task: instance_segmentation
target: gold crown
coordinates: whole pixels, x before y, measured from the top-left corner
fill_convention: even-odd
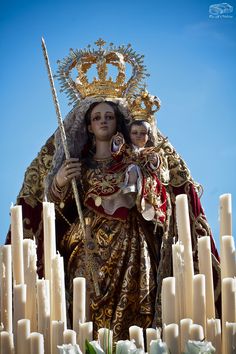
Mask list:
[[[91,96],[113,97],[117,98],[128,97],[136,92],[140,88],[140,84],[144,77],[148,76],[146,69],[143,63],[143,55],[139,55],[132,49],[130,44],[116,47],[111,43],[107,48],[103,48],[106,43],[104,40],[100,39],[95,42],[98,49],[93,49],[89,46],[82,50],[70,50],[70,54],[62,61],[58,61],[58,69],[56,77],[58,78],[61,84],[61,91],[65,91],[69,97],[70,101],[75,102],[86,97]],[[90,82],[88,77],[90,68],[91,68],[96,65],[97,75]],[[116,68],[118,72],[115,78],[108,76],[108,67]],[[131,77],[127,80],[126,76],[127,63],[132,67]],[[73,70],[77,72],[75,77]]]
[[[147,88],[143,88],[138,94],[134,95],[132,99],[129,103],[130,113],[133,121],[134,120],[144,120],[150,123],[152,123],[154,119],[154,113],[160,109],[161,104],[160,99],[156,96],[150,95],[146,89]]]

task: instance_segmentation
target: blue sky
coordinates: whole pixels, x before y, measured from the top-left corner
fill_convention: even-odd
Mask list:
[[[126,1],[85,0],[49,1],[1,1],[0,7],[0,19],[1,121],[1,131],[0,216],[0,244],[3,244],[9,225],[9,210],[11,202],[15,202],[22,183],[25,170],[46,140],[56,128],[57,124],[41,47],[41,36],[45,37],[53,72],[57,69],[57,60],[67,56],[70,48],[83,48],[88,44],[92,44],[100,37],[107,41],[117,44],[130,44],[139,53],[145,55],[145,63],[151,76],[147,79],[148,91],[160,97],[162,105],[157,117],[160,130],[167,136],[186,162],[195,180],[202,184],[204,188],[202,203],[217,243],[219,230],[218,217],[218,199],[222,193],[231,193],[233,200],[233,231],[236,225],[236,207],[234,203],[236,195],[236,126],[235,119],[236,65],[236,1],[229,2],[234,8],[230,18],[209,19],[209,6],[216,2],[203,0],[179,1],[169,1],[149,0],[140,2],[136,0]],[[60,93],[59,98],[63,115],[69,111],[66,96]]]

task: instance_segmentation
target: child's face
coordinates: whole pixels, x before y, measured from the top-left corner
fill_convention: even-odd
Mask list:
[[[146,127],[137,125],[136,126],[135,124],[131,126],[130,135],[130,137],[132,144],[140,148],[146,147],[145,146],[148,140],[148,131]]]

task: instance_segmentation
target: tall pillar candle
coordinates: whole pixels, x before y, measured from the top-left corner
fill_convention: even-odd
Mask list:
[[[175,279],[175,321],[171,321],[174,323],[179,323],[181,319],[185,317],[186,310],[185,306],[186,302],[186,298],[185,300],[186,295],[184,289],[184,246],[178,240],[175,245],[174,243],[172,246],[173,272],[173,275]]]
[[[1,253],[1,261],[0,268],[1,272],[0,277],[0,286],[1,296],[0,295],[1,303],[0,301],[1,318],[0,323],[3,323],[4,331],[11,332],[13,328],[12,323],[12,262],[11,245],[6,245],[1,247],[0,251]]]
[[[161,300],[162,306],[162,324],[166,324],[167,325],[175,322],[175,278],[173,277],[168,277],[163,279],[162,284]]]
[[[38,316],[38,332],[44,335],[44,342],[45,352],[46,354],[50,353],[50,337],[51,339],[50,332],[50,293],[49,280],[39,279],[37,281],[37,306],[38,312],[37,310]]]
[[[186,342],[189,340],[190,336],[190,327],[193,323],[192,319],[191,319],[185,318],[187,319],[181,319],[180,322],[180,347],[181,353],[184,353],[185,351]]]
[[[226,335],[226,322],[232,322],[230,323],[236,322],[236,278],[224,278],[222,282],[222,329],[223,353],[226,353],[226,343],[225,339]]]
[[[212,259],[211,252],[210,237],[208,236],[204,236],[198,239],[198,249],[199,269],[199,273],[203,274],[205,275],[206,295],[206,318],[215,318],[215,313],[214,292],[213,276],[212,271]]]
[[[14,332],[16,332],[17,324],[18,320],[24,319],[25,317],[26,296],[26,291],[27,291],[25,283],[20,285],[15,285],[14,288],[14,328]]]
[[[129,334],[130,340],[134,340],[135,342],[136,347],[139,348],[144,349],[144,343],[143,330],[144,329],[139,327],[134,325],[134,326],[129,327]]]
[[[222,236],[221,242],[222,248],[221,264],[223,264],[223,273],[221,278],[231,278],[236,277],[236,268],[235,249],[234,238],[231,236]]]
[[[22,319],[17,322],[17,338],[18,338],[17,342],[17,346],[16,353],[19,354],[30,354],[29,348],[29,344],[27,340],[30,334],[30,320],[26,319]]]
[[[51,326],[51,350],[50,354],[58,354],[58,350],[57,346],[63,344],[63,337],[64,327],[64,323],[60,321],[52,321]]]
[[[45,353],[44,348],[44,338],[42,334],[35,332],[33,332],[29,335],[28,340],[30,350],[30,354],[43,354]]]
[[[204,335],[206,332],[206,301],[205,280],[205,275],[201,274],[196,274],[198,275],[194,275],[194,284],[193,301],[194,305],[193,312],[193,322],[202,326],[204,331]]]
[[[222,352],[221,330],[221,323],[220,319],[215,319],[211,318],[213,319],[207,319],[207,338],[206,336],[207,341],[211,342],[214,347],[216,350],[216,354],[221,354]]]
[[[158,338],[158,334],[156,329],[152,328],[147,328],[146,331],[146,341],[147,353],[150,353],[150,344],[152,340],[157,340]]]
[[[64,329],[66,329],[67,320],[66,319],[66,310],[65,289],[64,266],[63,256],[62,258],[58,253],[53,259],[52,262],[52,267],[51,290],[51,320],[54,320],[63,322],[65,327]]]
[[[64,344],[68,344],[75,345],[77,343],[76,336],[76,332],[73,330],[68,330],[70,329],[63,331],[63,342]]]
[[[15,285],[22,284],[24,283],[23,254],[23,231],[22,210],[22,206],[19,205],[11,207],[11,239],[12,249],[13,271],[13,275],[14,283]]]
[[[14,346],[13,333],[5,332],[7,331],[3,331],[1,332],[0,333],[0,353],[3,354],[14,354]]]
[[[89,342],[93,340],[93,322],[87,322],[83,323],[80,323],[79,326],[79,331],[78,342],[82,352],[84,353],[86,352],[85,347],[85,341],[88,340]],[[109,348],[111,349],[110,343],[112,346],[112,331],[110,331],[107,329],[108,330],[104,333],[103,329],[100,329],[98,333],[98,338],[100,342],[101,338],[102,337],[105,341],[105,343],[101,342],[101,347],[103,344],[105,349]],[[109,342],[106,339],[106,335],[111,337]]]
[[[24,277],[25,283],[27,287],[26,310],[26,316],[30,321],[31,331],[36,333],[37,329],[37,315],[36,292],[36,283],[38,278],[37,271],[37,264],[36,245],[34,240],[28,239],[24,239],[23,242],[24,265]]]
[[[173,324],[174,323],[164,326],[163,332],[164,340],[171,354],[179,354],[180,352],[180,350],[179,345],[180,347],[179,338],[179,328],[177,324]]]
[[[193,265],[192,248],[192,244],[190,226],[189,212],[187,194],[181,194],[176,197],[176,209],[177,227],[179,240],[181,241],[184,246],[184,266],[185,270],[184,275],[184,285],[185,293],[189,295],[186,298],[186,309],[185,318],[192,318],[193,306],[193,278],[194,272]]]
[[[51,280],[51,264],[52,260],[56,255],[56,242],[55,221],[55,208],[53,203],[45,202],[43,202],[43,218],[44,240],[44,257],[45,277],[46,279]]]
[[[220,237],[224,236],[225,235],[231,235],[232,237],[232,199],[231,194],[224,194],[219,197],[220,202],[220,208],[219,212],[220,222]]]
[[[226,350],[225,353],[230,354],[235,354],[236,350],[236,322],[232,323],[228,322],[226,322],[225,337],[225,346]]]
[[[73,330],[75,330],[78,335],[79,331],[79,323],[84,323],[86,319],[86,279],[82,277],[78,277],[73,279]]]
[[[189,338],[190,340],[197,341],[203,341],[204,339],[204,331],[202,326],[197,324],[192,324],[191,326],[190,324]]]

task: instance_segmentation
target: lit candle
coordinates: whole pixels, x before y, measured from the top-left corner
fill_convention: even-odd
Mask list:
[[[110,330],[106,328],[100,328],[98,331],[98,341],[101,347],[105,353],[112,353],[113,339],[113,332]]]
[[[38,319],[38,332],[44,335],[44,339],[45,353],[50,353],[50,295],[49,280],[39,279],[37,281],[37,297]]]
[[[211,252],[210,237],[208,236],[204,236],[198,239],[198,249],[199,269],[199,273],[203,274],[205,275],[206,297],[206,318],[215,318],[215,313],[214,292],[213,276],[212,271],[212,259]]]
[[[232,323],[226,322],[225,337],[225,353],[230,354],[235,354],[236,348],[236,322]]]
[[[85,347],[85,342],[87,339],[90,343],[93,339],[93,322],[87,322],[83,323],[80,323],[79,326],[79,332],[78,341],[82,352],[84,353],[86,352]],[[110,335],[110,339],[112,343],[112,331],[108,332],[110,333],[106,332],[105,335]],[[101,331],[100,336],[100,338],[98,334],[99,341],[100,340],[102,333],[103,335],[103,340],[104,338],[104,333],[105,332]],[[106,342],[105,345],[107,344]],[[110,349],[110,346],[109,347]]]
[[[194,283],[193,301],[194,305],[193,312],[193,322],[202,326],[205,334],[206,332],[206,309],[205,280],[205,275],[201,274],[196,274],[198,275],[194,275]]]
[[[26,313],[25,317],[30,320],[31,331],[33,332],[37,331],[37,316],[36,293],[36,284],[38,277],[37,272],[37,268],[36,261],[37,263],[36,249],[36,245],[34,240],[28,239],[24,239],[23,242],[24,267],[24,278],[27,288],[31,291],[27,291],[26,306]]]
[[[171,354],[178,354],[180,353],[179,346],[179,329],[177,324],[172,324],[174,323],[167,325],[164,326],[163,331],[164,340]]]
[[[0,309],[1,317],[0,322],[2,322],[4,329],[4,331],[12,333],[12,264],[11,245],[6,245],[1,247],[0,251],[1,255],[0,272],[0,296]]]
[[[14,348],[13,333],[5,332],[7,331],[3,331],[1,332],[0,333],[0,344],[1,354],[14,354]]]
[[[42,334],[35,332],[33,332],[29,335],[28,340],[30,350],[30,354],[44,354],[44,339]]]
[[[179,321],[183,318],[184,318],[186,312],[185,303],[186,305],[184,286],[184,247],[178,240],[175,245],[174,243],[172,246],[173,272],[173,275],[175,279],[175,321],[171,321],[174,323],[179,323]]]
[[[207,319],[207,341],[211,342],[214,347],[216,350],[216,354],[221,354],[222,352],[221,333],[221,323],[220,319],[215,319],[211,318],[213,319]]]
[[[47,202],[43,202],[43,217],[44,239],[44,257],[45,277],[46,279],[51,280],[51,264],[52,260],[56,255],[56,244],[55,223],[55,211],[54,204],[52,203]]]
[[[189,340],[190,334],[190,325],[194,324],[193,323],[192,319],[185,318],[187,319],[181,319],[180,322],[180,337],[181,341],[180,343],[181,353],[184,353],[185,351],[186,342]]]
[[[137,326],[133,326],[129,327],[129,334],[130,340],[134,340],[135,342],[136,347],[139,348],[144,349],[144,341],[143,332],[143,328],[141,328]]]
[[[204,331],[202,326],[197,324],[192,324],[191,326],[190,324],[189,338],[190,340],[199,341],[203,341],[204,339]]]
[[[52,267],[51,290],[52,295],[51,302],[51,320],[54,320],[63,322],[65,327],[64,330],[66,329],[67,320],[66,319],[66,311],[65,290],[64,267],[63,257],[62,257],[58,254],[53,258],[52,263]]]
[[[18,338],[17,342],[17,346],[16,353],[19,354],[30,354],[29,349],[29,345],[27,339],[29,337],[30,333],[30,320],[26,319],[22,319],[17,322],[17,338]]]
[[[13,269],[13,273],[14,285],[22,284],[24,283],[23,256],[23,231],[22,212],[22,208],[20,205],[16,206],[11,207],[11,235],[12,253]]]
[[[78,335],[79,331],[79,323],[84,323],[86,319],[86,282],[85,278],[81,277],[78,277],[73,279],[73,330],[75,330]]]
[[[176,197],[176,214],[178,234],[179,239],[184,246],[184,265],[185,269],[184,276],[184,289],[186,294],[189,295],[185,297],[186,305],[185,303],[186,309],[185,318],[192,318],[193,308],[193,278],[194,272],[193,265],[192,250],[192,246],[190,226],[188,203],[187,194],[181,194]]]
[[[235,249],[234,238],[231,236],[222,236],[222,248],[221,263],[224,264],[223,269],[223,273],[221,278],[231,278],[236,277],[236,266],[235,253]]]
[[[63,342],[64,344],[68,344],[75,345],[76,343],[76,332],[72,330],[68,330],[70,329],[63,331]]]
[[[150,353],[150,345],[152,340],[157,340],[158,338],[158,334],[156,329],[152,328],[147,328],[146,331],[146,340],[147,352]]]
[[[58,350],[57,346],[63,344],[63,337],[64,327],[64,323],[60,321],[52,321],[51,326],[51,354],[58,354]]]
[[[163,279],[162,284],[162,291],[161,295],[162,303],[162,324],[166,324],[167,325],[175,322],[175,278],[173,277],[168,277]]]

